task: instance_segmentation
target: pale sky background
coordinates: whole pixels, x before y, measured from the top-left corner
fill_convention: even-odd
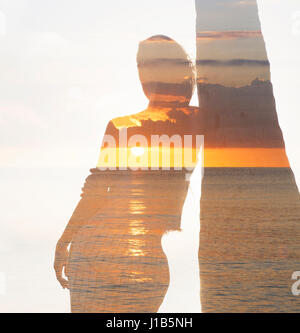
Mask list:
[[[135,53],[131,59],[132,50],[137,48],[137,41],[155,34],[166,34],[181,43],[190,54],[195,54],[194,34],[195,21],[194,4],[192,0],[113,1],[91,0],[0,0],[0,146],[1,188],[0,193],[1,209],[0,244],[0,312],[69,312],[68,293],[62,290],[54,278],[53,263],[55,244],[67,222],[79,198],[80,190],[89,169],[96,165],[100,143],[107,122],[114,117],[139,111],[147,102],[140,89],[136,71],[129,81],[128,75],[135,66]],[[296,168],[300,170],[299,124],[300,48],[300,0],[258,0],[260,15],[269,58],[279,117],[290,155]],[[220,16],[220,28],[227,22],[239,22],[230,17],[229,9]],[[245,10],[251,9],[252,0],[230,0]],[[205,5],[212,5],[213,0],[206,0]],[[209,30],[209,17],[206,24]],[[253,23],[249,21],[249,30]]]

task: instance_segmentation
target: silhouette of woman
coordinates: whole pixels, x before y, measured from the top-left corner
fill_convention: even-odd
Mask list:
[[[70,290],[72,312],[156,312],[162,302],[169,283],[169,274],[167,260],[161,246],[161,239],[166,231],[179,229],[182,208],[188,188],[188,181],[186,176],[196,163],[197,147],[196,135],[202,133],[201,123],[201,115],[198,108],[189,107],[195,84],[194,66],[181,46],[169,37],[156,35],[140,43],[137,59],[140,79],[146,96],[149,100],[149,107],[140,113],[115,119],[109,122],[103,141],[97,169],[92,169],[85,183],[80,201],[56,247],[55,268],[57,278],[63,287]],[[68,280],[63,278],[62,273],[64,269]],[[187,144],[185,140],[188,136],[192,139]]]

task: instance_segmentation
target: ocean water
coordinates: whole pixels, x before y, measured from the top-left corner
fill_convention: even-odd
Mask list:
[[[299,310],[299,299],[292,294],[291,287],[294,282],[291,278],[294,271],[300,270],[298,259],[300,255],[300,198],[290,169],[270,168],[207,168],[204,175],[201,205],[201,234],[200,241],[201,299],[204,312],[294,312]],[[186,191],[186,182],[183,173],[173,171],[153,172],[144,172],[102,173],[94,174],[87,180],[85,198],[91,203],[91,195],[101,206],[98,211],[88,222],[84,224],[75,238],[69,267],[74,311],[121,312],[155,312],[162,301],[169,281],[167,261],[161,248],[160,239],[165,231],[180,229],[180,215]]]
[[[181,213],[187,190],[188,183],[184,172],[176,171],[130,171],[102,172],[94,170],[87,180],[83,190],[83,198],[75,210],[72,221],[81,227],[73,238],[70,253],[70,258],[67,268],[67,273],[70,283],[72,311],[77,312],[156,312],[163,301],[169,282],[168,262],[161,245],[161,238],[165,232],[179,229]]]
[[[287,168],[219,168],[205,168],[201,205],[201,232],[199,252],[202,312],[300,312],[300,296],[293,296],[291,289],[293,272],[300,271],[300,200],[292,172]],[[154,311],[162,300],[168,286],[168,268],[166,258],[160,247],[160,237],[164,231],[179,228],[180,211],[186,191],[185,177],[175,177],[172,173],[154,176],[146,173],[135,173],[121,181],[110,181],[107,177],[101,181],[106,189],[110,185],[109,196],[102,196],[100,209],[89,222],[84,224],[79,255],[85,271],[78,266],[76,281],[86,283],[80,296],[90,296],[79,300],[86,310],[127,311]],[[0,308],[2,312],[67,312],[69,307],[69,293],[62,290],[55,278],[53,267],[55,245],[79,198],[81,184],[87,172],[56,169],[42,170],[11,170],[3,170],[2,188],[1,259],[2,265],[1,272],[6,275],[6,292],[1,297]],[[76,266],[76,255],[72,261]]]
[[[205,173],[201,203],[201,240],[199,253],[201,269],[201,291],[202,307],[204,312],[300,312],[300,298],[292,294],[291,287],[294,282],[291,278],[294,271],[300,270],[300,199],[291,170],[287,168],[246,168],[240,169],[223,168],[219,169],[206,169]]]

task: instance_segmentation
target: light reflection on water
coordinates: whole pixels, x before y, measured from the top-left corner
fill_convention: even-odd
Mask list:
[[[129,233],[134,236],[142,235],[146,235],[147,234],[147,230],[146,229],[143,225],[143,221],[141,220],[131,220],[129,223]]]
[[[130,200],[129,203],[129,210],[131,215],[142,215],[145,210],[145,204],[144,200]],[[140,191],[140,195],[142,194]]]
[[[101,206],[94,217],[84,224],[72,247],[72,258],[69,268],[71,278],[73,311],[88,312],[156,312],[162,302],[169,284],[169,274],[167,260],[161,246],[161,237],[168,230],[175,230],[179,228],[181,209],[185,196],[185,174],[181,173],[166,172],[162,175],[156,172],[151,174],[147,172],[134,177],[130,174],[117,174],[102,176],[95,175],[95,182],[99,188],[104,178],[105,184],[110,182],[110,192],[105,191],[105,196],[94,196],[94,192],[90,193]]]
[[[300,298],[291,294],[292,272],[300,270],[299,262],[300,254],[300,199],[289,169],[225,169],[206,169],[201,202],[201,237],[200,248],[201,292],[202,308],[204,312],[300,312]],[[84,228],[81,232],[81,246],[74,255],[73,268],[76,272],[74,284],[78,291],[77,309],[81,311],[83,302],[85,311],[106,312],[155,312],[161,303],[169,283],[167,262],[161,248],[161,236],[167,230],[179,228],[181,208],[180,198],[184,196],[183,183],[170,173],[153,180],[147,173],[146,178],[140,177],[138,181],[130,179],[111,186],[110,194],[112,199],[107,201],[89,228]]]
[[[145,252],[144,254],[143,249],[145,247],[145,243],[144,239],[140,238],[139,239],[133,238],[129,238],[128,241],[128,249],[126,252],[127,255],[132,256],[145,256]],[[135,236],[146,235],[146,231],[141,220],[140,221],[136,220],[130,220],[129,223],[129,235]],[[142,215],[144,212],[146,207],[145,205],[145,201],[142,199],[138,200],[130,200],[129,203],[129,211],[131,215]],[[140,192],[141,195],[144,192]]]
[[[128,249],[126,253],[127,255],[132,256],[145,256],[145,253],[143,252],[143,248],[145,245],[145,241],[144,241],[140,239],[129,239],[128,242]]]

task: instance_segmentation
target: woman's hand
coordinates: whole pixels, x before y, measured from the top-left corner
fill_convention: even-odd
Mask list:
[[[66,280],[63,276],[63,274],[64,268],[66,272],[66,267],[68,259],[69,254],[68,247],[69,244],[61,241],[62,240],[59,240],[56,246],[55,259],[54,264],[54,268],[56,275],[56,277],[59,282],[64,289],[69,287],[68,280]]]

